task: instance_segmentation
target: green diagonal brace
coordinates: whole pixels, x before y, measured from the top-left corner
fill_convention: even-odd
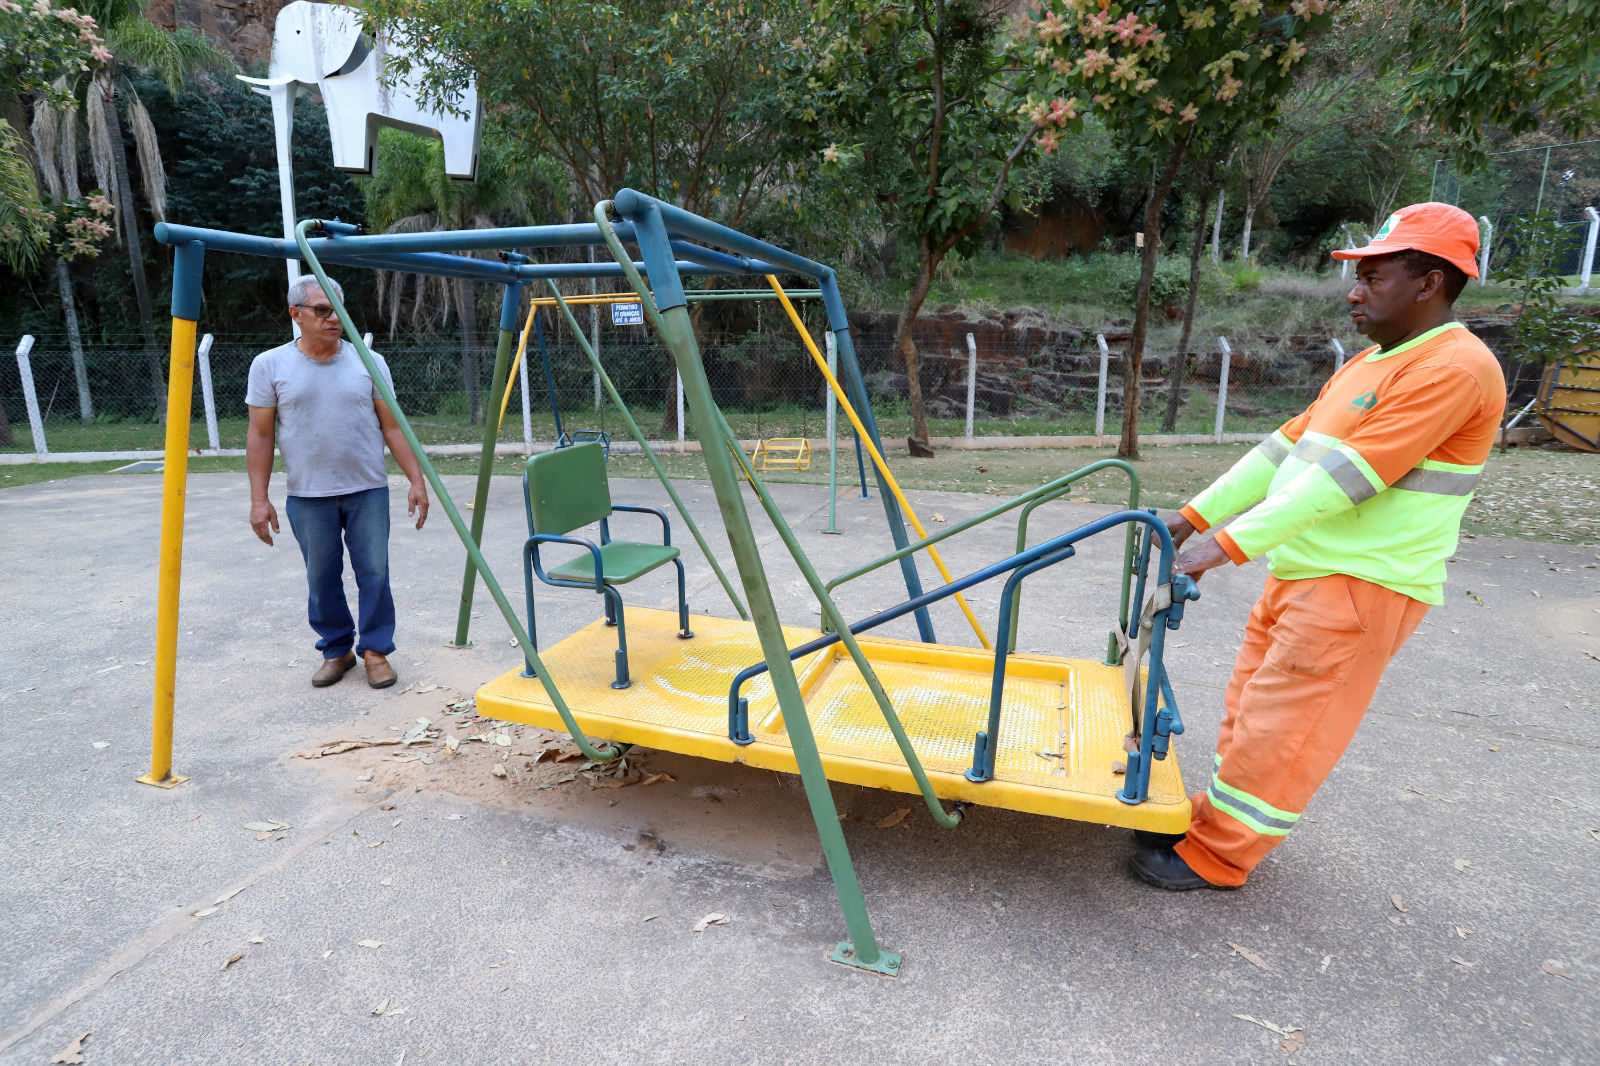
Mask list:
[[[505,285],[504,301],[514,309],[511,315],[502,314],[490,393],[491,402],[484,407],[484,435],[475,489],[471,533],[474,544],[481,546],[495,452],[500,426],[500,409],[494,401],[504,394],[509,373],[510,356],[516,337],[516,330],[505,328],[504,323],[515,318],[515,309],[520,300],[521,283]],[[470,554],[466,559],[454,645],[458,648],[470,647],[469,636],[472,606],[475,591],[477,568]]]
[[[296,226],[295,238],[301,258],[309,266],[333,307],[380,395],[389,408],[414,453],[423,473],[513,634],[576,745],[588,758],[605,761],[620,756],[625,749],[614,745],[604,750],[596,749],[586,740],[568,706],[495,577],[465,521],[447,492],[387,380],[379,370],[370,350],[365,343],[307,241],[306,230],[320,221],[304,220]]]

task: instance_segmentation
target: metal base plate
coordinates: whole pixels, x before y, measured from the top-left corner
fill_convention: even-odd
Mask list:
[[[168,777],[161,779],[157,779],[151,774],[143,775],[137,778],[137,782],[167,789],[171,789],[182,783],[186,782],[188,778],[184,776],[169,773]]]
[[[889,977],[899,977],[902,958],[900,954],[880,949],[877,961],[871,964],[864,963],[856,957],[852,944],[848,941],[840,941],[829,958],[830,962],[865,970]]]
[[[457,650],[465,650],[477,647],[477,642],[468,641],[466,644],[457,644],[453,642],[444,642],[443,646],[450,649]]]

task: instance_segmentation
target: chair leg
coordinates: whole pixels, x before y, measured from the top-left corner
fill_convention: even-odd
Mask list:
[[[525,586],[527,617],[527,631],[531,647],[537,652],[537,644],[533,587],[532,549],[524,550]],[[527,678],[537,677],[537,673],[529,659],[525,656],[524,668],[520,675]]]
[[[631,685],[627,654],[625,625],[620,595],[608,587],[606,593],[608,615],[615,619],[614,623],[618,629],[618,649],[615,654],[616,670],[616,679],[611,686],[615,689],[626,689]]]
[[[613,592],[608,588],[604,596],[605,607],[604,611],[605,615],[605,624],[608,626],[618,626],[619,611],[614,606],[612,600]]]
[[[689,613],[686,601],[686,585],[685,572],[681,559],[674,559],[677,569],[679,599],[680,631],[678,635],[679,639],[690,639],[694,637],[694,633],[689,629]]]

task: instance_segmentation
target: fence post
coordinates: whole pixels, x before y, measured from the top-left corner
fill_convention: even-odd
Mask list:
[[[220,449],[219,435],[214,400],[213,384],[209,356],[214,340],[213,334],[206,333],[201,340],[197,352],[197,361],[201,378],[203,407],[206,423],[209,448],[214,452]]]
[[[676,413],[678,454],[686,453],[685,412],[685,401],[683,380],[680,374],[675,374],[676,386]]]
[[[1487,285],[1489,281],[1489,264],[1493,238],[1493,225],[1487,215],[1479,217],[1479,221],[1482,225],[1484,231],[1479,254],[1479,286]]]
[[[532,456],[532,445],[531,410],[529,384],[529,371],[530,357],[526,350],[526,341],[524,341],[524,357],[521,361],[519,372],[520,380],[520,393],[525,457]]]
[[[1216,444],[1222,443],[1223,431],[1231,357],[1231,348],[1225,337],[1219,335],[1218,342],[1222,355],[1215,417],[1214,432]]]
[[[966,337],[969,357],[967,373],[966,410],[966,437],[971,440],[974,434],[975,381],[977,360],[977,349],[974,334],[969,332]]]
[[[1109,349],[1103,334],[1097,334],[1096,338],[1100,353],[1095,425],[1096,445],[1104,445],[1103,434],[1109,355]]]
[[[26,408],[36,454],[43,455],[48,452],[29,356],[36,339],[31,335],[24,335],[16,348],[16,357],[25,400]]]
[[[1587,292],[1592,278],[1597,241],[1600,236],[1600,212],[1590,205],[1583,210],[1589,221],[1582,264],[1579,293]]]
[[[1340,341],[1336,338],[1330,338],[1330,343],[1336,352],[1335,367],[1335,372],[1342,368],[1347,358],[1345,350]]]

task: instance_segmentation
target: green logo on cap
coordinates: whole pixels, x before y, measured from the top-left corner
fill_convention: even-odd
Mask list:
[[[1397,211],[1396,213],[1391,214],[1372,239],[1374,243],[1384,240],[1389,234],[1400,219],[1400,215]]]

